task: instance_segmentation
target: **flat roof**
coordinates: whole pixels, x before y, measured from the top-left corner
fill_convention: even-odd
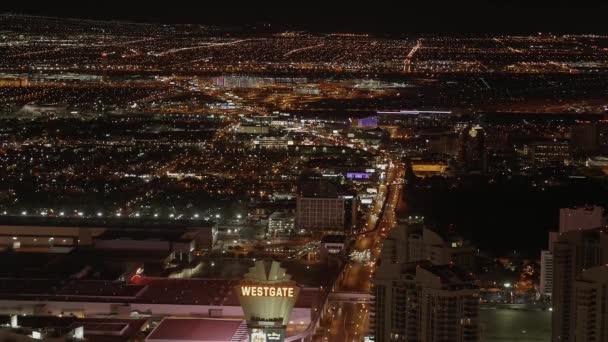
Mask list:
[[[330,235],[326,235],[321,238],[321,242],[324,243],[345,243],[346,239],[346,235],[331,234]]]
[[[100,342],[126,341],[132,339],[136,334],[140,332],[147,319],[117,318],[79,318],[72,316],[56,317],[58,316],[46,316],[28,315],[26,316],[18,315],[18,322],[19,326],[31,329],[54,329],[57,334],[65,334],[81,326],[84,328],[84,336],[89,340]],[[10,315],[0,315],[0,325],[5,324],[10,324]]]
[[[246,323],[242,320],[209,319],[205,318],[166,318],[147,336],[146,341],[190,341],[213,342],[224,342],[239,341],[235,339],[239,333],[243,335],[243,341],[247,334]]]
[[[211,221],[206,221],[201,219],[197,220],[147,218],[112,217],[100,218],[89,218],[67,217],[49,216],[45,217],[35,216],[20,216],[0,215],[0,226],[25,226],[58,227],[108,228],[120,228],[143,229],[159,228],[166,229],[185,228],[194,229],[209,228],[213,227],[215,223]]]
[[[73,280],[65,282],[60,280],[46,279],[28,279],[0,278],[0,299],[17,300],[89,302],[134,303],[180,305],[235,306],[240,306],[235,287],[241,282],[237,280],[215,279],[185,279],[144,277],[136,276],[130,284],[110,281],[90,280]],[[319,288],[302,288],[294,307],[303,308],[310,308],[316,306],[322,294]]]
[[[152,240],[172,242],[188,242],[192,240],[183,237],[186,233],[186,231],[180,228],[173,230],[149,230],[117,229],[111,228],[94,238],[94,240],[132,240],[139,241]]]

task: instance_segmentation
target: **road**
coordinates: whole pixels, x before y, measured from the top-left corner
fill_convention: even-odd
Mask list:
[[[404,208],[405,204],[402,181],[405,173],[405,167],[402,163],[395,164],[389,163],[386,182],[380,185],[375,203],[367,215],[363,233],[359,234],[354,245],[354,250],[361,252],[370,249],[370,262],[365,264],[351,260],[345,267],[340,282],[337,287],[337,291],[344,292],[357,292],[370,293],[372,284],[371,280],[375,269],[375,264],[380,252],[381,241],[392,228],[396,226],[397,216],[397,211],[401,212]],[[369,332],[370,310],[374,308],[368,303],[336,302],[329,304],[314,341],[341,342],[349,341],[360,342]]]
[[[364,264],[355,262],[351,262],[345,267],[343,279],[339,287],[339,291],[350,292],[371,292],[371,278],[372,274],[375,269],[375,262],[379,255],[381,239],[396,225],[396,210],[403,192],[403,186],[400,180],[403,179],[405,170],[403,164],[396,164],[388,170],[386,184],[381,186],[378,193],[378,198],[384,198],[384,201],[379,200],[375,204],[367,218],[367,232],[359,236],[355,244],[354,249],[359,252],[367,250],[370,250],[370,263]]]

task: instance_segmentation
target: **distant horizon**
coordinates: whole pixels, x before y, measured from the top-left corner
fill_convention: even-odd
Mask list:
[[[533,34],[538,32],[561,34],[601,34],[608,33],[608,27],[604,25],[603,16],[608,7],[606,4],[592,7],[573,6],[541,7],[493,4],[482,1],[472,1],[477,5],[439,5],[435,8],[428,4],[422,5],[418,4],[405,7],[401,4],[379,5],[373,8],[345,8],[296,5],[292,7],[244,4],[231,6],[223,5],[206,8],[188,5],[165,8],[150,3],[141,9],[132,4],[120,5],[122,12],[110,4],[101,8],[96,7],[81,8],[70,6],[2,9],[3,14],[42,16],[58,18],[157,24],[194,25],[207,25],[224,27],[263,28],[270,30],[301,30],[311,32],[345,32],[395,35],[400,34]]]

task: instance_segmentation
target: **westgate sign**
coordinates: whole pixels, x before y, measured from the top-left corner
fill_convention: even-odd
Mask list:
[[[252,286],[242,285],[241,288],[241,295],[245,297],[290,297],[288,298],[294,297],[294,287],[284,287],[262,286]]]

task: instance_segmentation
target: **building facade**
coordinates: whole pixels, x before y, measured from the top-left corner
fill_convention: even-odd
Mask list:
[[[391,231],[383,244],[374,281],[375,309],[375,342],[400,341],[480,341],[478,317],[479,305],[479,290],[470,274],[454,261],[456,255],[473,255],[473,251],[461,244],[454,244],[419,224],[401,224]],[[444,262],[439,266],[434,262]]]
[[[391,256],[393,262],[413,262],[423,260],[427,260],[437,265],[449,264],[452,263],[466,269],[473,269],[475,261],[475,248],[456,234],[441,234],[428,228],[424,227],[420,224],[399,223],[398,227],[390,231],[383,244],[383,250],[386,249],[387,255]]]
[[[543,250],[541,253],[541,263],[540,286],[539,290],[541,295],[547,297],[551,297],[553,288],[553,254],[547,250]]]
[[[445,341],[480,341],[478,317],[479,311],[479,295],[477,286],[469,275],[456,266],[448,265],[433,265],[429,263],[388,263],[386,258],[380,265],[374,281],[375,307],[375,342],[398,341],[416,342]]]
[[[298,196],[296,204],[296,221],[297,229],[311,232],[322,231],[350,231],[355,223],[356,211],[355,198],[345,198],[341,197],[333,198],[323,198]]]
[[[268,231],[269,235],[273,236],[278,235],[290,234],[294,232],[295,226],[295,213],[292,211],[278,211],[271,214],[268,219]]]
[[[608,268],[604,267],[588,273],[590,270],[608,263],[608,231],[600,228],[562,233],[554,246],[553,312],[552,319],[552,342],[601,341],[587,338],[597,338],[597,331],[604,330],[607,325],[605,316],[601,324],[597,324],[596,320],[601,318],[588,313],[595,308],[606,307],[606,297],[598,301],[590,297],[606,275]]]
[[[582,207],[564,208],[560,209],[559,232],[562,233],[575,230],[586,229],[591,229],[601,227],[603,224],[603,208],[596,206],[589,206],[587,207]]]
[[[541,295],[551,298],[553,289],[553,279],[554,263],[553,250],[554,244],[558,239],[560,234],[565,232],[590,229],[601,227],[603,224],[603,207],[595,206],[583,207],[561,208],[559,220],[559,232],[549,232],[548,249],[541,251],[541,256],[540,291]]]

